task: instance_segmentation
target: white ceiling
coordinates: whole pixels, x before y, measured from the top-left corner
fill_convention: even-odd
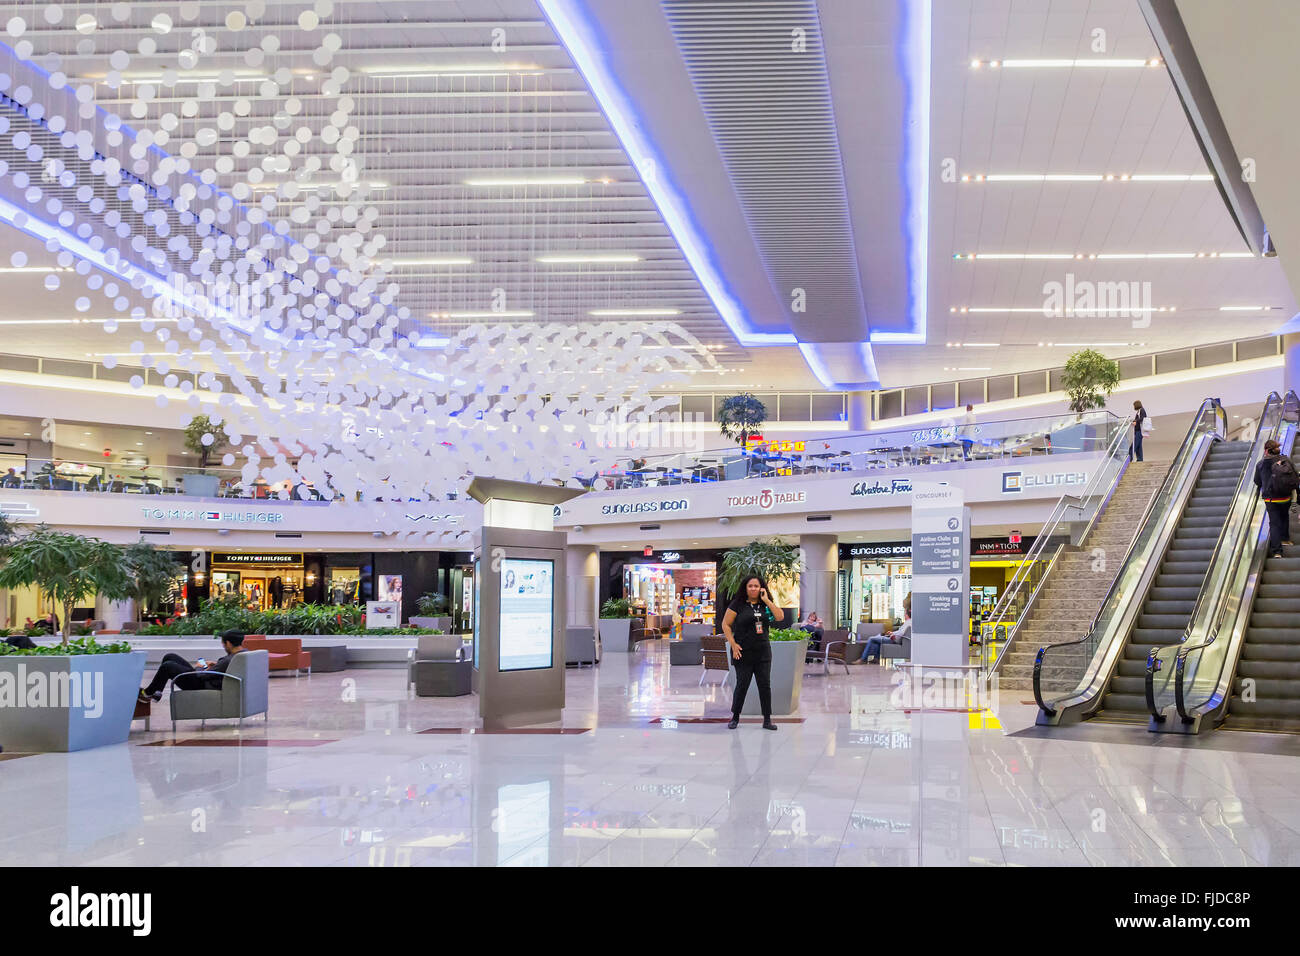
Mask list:
[[[282,44],[256,72],[288,67],[306,114],[327,115],[337,105],[319,94],[311,56],[327,26],[343,40],[333,64],[349,66],[362,181],[386,184],[368,194],[393,258],[469,257],[471,264],[399,268],[400,299],[414,314],[492,310],[495,290],[504,290],[505,307],[535,313],[512,321],[595,322],[591,309],[661,308],[713,350],[729,373],[695,375],[701,388],[817,388],[796,349],[741,349],[723,325],[564,49],[532,0],[337,2],[320,31],[301,31],[294,20],[307,3],[267,3],[264,17],[235,35],[223,25],[231,2],[197,2],[198,18],[185,20],[187,3],[132,3],[126,24],[112,19],[109,2],[65,5],[70,16],[95,15],[94,53],[75,52],[83,36],[64,26],[26,31],[38,49],[62,50],[61,68],[76,77],[101,75],[109,51],[153,35],[161,54],[133,59],[132,71],[169,66],[197,23],[217,39],[218,53],[204,64],[250,71],[239,53],[273,32]],[[1165,69],[972,69],[969,61],[1024,57],[1151,57],[1156,49],[1135,0],[936,0],[933,7],[928,344],[874,347],[882,384],[893,386],[1059,366],[1075,345],[1043,347],[1037,343],[1134,343],[1101,349],[1116,357],[1269,333],[1295,314],[1296,303],[1277,261],[1263,259],[1127,261],[954,261],[954,253],[1246,252],[1213,183],[961,183],[941,179],[945,159],[962,173],[1205,173],[1204,162]],[[1067,274],[1095,281],[1149,281],[1154,305],[1176,307],[1140,330],[1121,319],[1048,320],[1031,313],[961,314],[960,307],[1042,307],[1044,284]],[[88,326],[0,326],[0,352],[83,358],[126,349],[130,339]],[[189,131],[248,100],[249,114],[194,161],[209,166],[250,123],[272,123],[284,97],[260,99],[255,84],[241,83],[205,100],[181,128]],[[77,317],[70,292],[47,293],[40,276],[4,274],[0,319]],[[514,176],[582,178],[580,186],[470,186],[465,180]],[[0,267],[15,248],[28,249],[33,265],[53,260],[37,243],[4,227],[0,232]],[[161,93],[135,127],[148,130],[190,94],[186,86]],[[629,263],[545,264],[538,257],[564,253],[636,255]],[[487,63],[526,68],[506,72],[409,76],[403,70],[473,68]],[[35,20],[44,4],[0,4],[0,24],[17,14]],[[150,19],[165,10],[177,23],[166,36],[150,30]],[[446,331],[476,319],[425,318],[427,328]],[[99,105],[125,111],[127,103],[101,84]],[[226,188],[245,176],[255,154],[219,180]],[[1268,313],[1220,312],[1222,305],[1274,305]],[[1105,29],[1106,53],[1091,51],[1093,29]],[[849,204],[871,202],[850,176]],[[997,343],[997,349],[953,349],[948,342]],[[798,155],[798,139],[790,136],[778,163]],[[313,142],[301,154],[328,157],[334,149]],[[621,0],[642,14],[660,0]],[[663,71],[683,72],[681,60],[664,59]],[[506,49],[490,48],[498,28]],[[323,169],[313,180],[338,179]]]

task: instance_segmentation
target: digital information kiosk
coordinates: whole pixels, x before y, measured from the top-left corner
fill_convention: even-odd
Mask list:
[[[554,531],[553,517],[555,506],[581,494],[584,490],[539,485],[499,479],[474,478],[466,492],[484,505],[484,522],[474,550],[474,606],[473,685],[479,700],[479,711],[485,730],[559,723],[565,699],[565,653],[566,611],[565,552],[568,533]]]

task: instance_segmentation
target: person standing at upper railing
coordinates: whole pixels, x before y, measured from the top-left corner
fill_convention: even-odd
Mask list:
[[[1254,482],[1265,502],[1269,525],[1269,557],[1283,557],[1283,546],[1292,544],[1289,531],[1290,505],[1300,481],[1293,463],[1289,457],[1282,455],[1280,444],[1272,439],[1265,443],[1265,455],[1256,466]]]
[[[960,434],[961,443],[963,448],[963,457],[965,461],[970,461],[970,451],[975,439],[977,428],[977,423],[972,404],[967,404]]]
[[[1140,401],[1135,400],[1133,404],[1134,413],[1131,420],[1133,429],[1133,439],[1132,443],[1134,458],[1137,462],[1143,462],[1143,437],[1152,430],[1148,414]]]

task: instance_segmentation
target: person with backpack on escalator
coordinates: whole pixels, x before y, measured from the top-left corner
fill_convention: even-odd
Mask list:
[[[1290,506],[1300,482],[1300,478],[1290,457],[1281,454],[1281,448],[1278,442],[1270,440],[1265,443],[1266,454],[1257,465],[1254,477],[1254,482],[1265,502],[1269,525],[1269,557],[1281,557],[1283,545],[1292,545],[1289,530],[1289,516]]]

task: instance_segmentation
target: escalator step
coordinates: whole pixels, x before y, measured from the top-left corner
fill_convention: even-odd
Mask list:
[[[1122,713],[1148,715],[1145,695],[1105,693],[1103,697],[1101,709],[1103,717],[1106,713]]]
[[[1274,613],[1289,614],[1300,626],[1300,590],[1290,597],[1273,597],[1257,596],[1252,607],[1252,613]]]
[[[1291,690],[1284,692],[1274,690],[1267,696],[1300,697],[1300,661],[1267,661],[1243,660],[1238,665],[1237,674],[1238,678],[1254,678],[1257,682],[1266,680],[1288,686]]]
[[[1189,618],[1189,614],[1149,614],[1144,611],[1139,615],[1137,627],[1143,629],[1175,629],[1182,631],[1187,625]]]
[[[1247,639],[1242,648],[1240,668],[1245,666],[1249,662],[1267,663],[1272,662],[1300,662],[1300,640],[1292,644],[1257,642],[1250,641],[1248,634]]]
[[[1300,699],[1258,699],[1253,702],[1245,702],[1235,694],[1231,698],[1229,708],[1231,713],[1244,716],[1300,718]]]
[[[1153,602],[1176,601],[1189,601],[1194,603],[1200,595],[1200,589],[1193,587],[1171,587],[1153,586],[1149,592],[1149,600]]]
[[[1300,626],[1300,622],[1294,614],[1284,613],[1262,612],[1253,610],[1249,622],[1250,629],[1290,629]]]
[[[1112,694],[1121,694],[1127,696],[1138,696],[1145,697],[1145,668],[1141,677],[1120,675],[1112,678],[1106,692]]]
[[[1245,639],[1248,645],[1253,644],[1300,645],[1300,632],[1289,627],[1260,627],[1252,621],[1247,628]]]

